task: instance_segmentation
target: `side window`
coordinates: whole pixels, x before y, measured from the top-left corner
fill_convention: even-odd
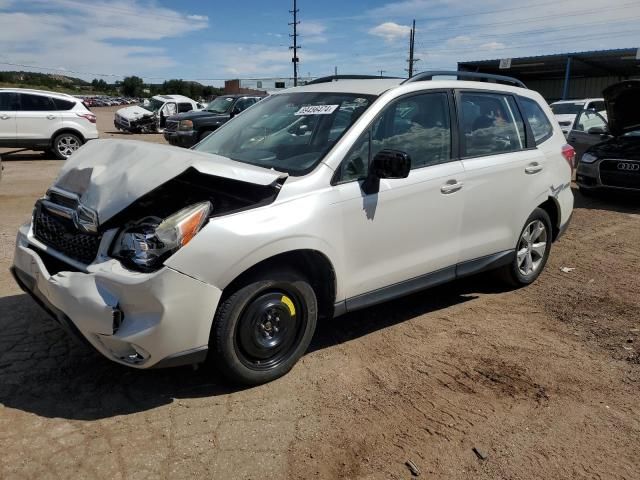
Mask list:
[[[17,94],[10,92],[0,92],[0,111],[15,111],[18,106],[17,98]]]
[[[63,111],[71,110],[74,106],[75,102],[67,100],[55,98],[52,98],[56,110]]]
[[[46,96],[39,95],[25,94],[20,94],[21,103],[20,108],[21,111],[48,111],[57,110],[51,98]]]
[[[526,146],[524,125],[519,112],[512,97],[507,95],[488,93],[476,93],[464,92],[460,94],[461,102],[461,118],[463,138],[464,155],[468,157],[498,154],[521,150]]]
[[[546,115],[537,102],[531,99],[523,97],[519,97],[520,104],[522,108],[523,114],[527,119],[533,133],[536,145],[538,145],[552,136],[553,132],[553,127]]]
[[[370,135],[371,129],[367,129],[355,143],[348,155],[346,156],[341,165],[338,174],[339,183],[343,183],[366,178],[368,173],[370,142]]]
[[[192,104],[187,102],[183,103],[178,103],[178,113],[188,112],[192,110],[193,108]]]
[[[589,103],[588,108],[590,110],[592,110],[598,112],[605,111],[606,109],[604,101],[593,101]]]
[[[337,174],[338,182],[342,183],[365,178],[368,173],[369,161],[375,154],[384,149],[393,149],[402,151],[410,155],[413,169],[446,162],[451,159],[451,132],[448,97],[446,93],[437,92],[416,95],[393,102],[380,114],[367,131],[362,134],[343,161]],[[335,116],[334,128],[341,129],[346,117]],[[349,125],[362,113],[358,107],[351,111]]]
[[[418,168],[443,163],[451,160],[451,132],[448,97],[446,93],[435,92],[416,95],[398,100],[387,107],[372,128],[371,157],[375,156],[378,152],[384,149],[393,149],[405,152],[411,157],[412,168]]]
[[[243,98],[239,100],[238,101],[235,106],[234,109],[238,109],[239,111],[243,111],[255,103],[255,99],[253,98]]]
[[[594,111],[590,110],[583,110],[578,116],[575,122],[574,127],[575,130],[588,133],[589,129],[596,127],[600,128],[604,131],[608,130],[607,129],[607,124],[603,117]]]

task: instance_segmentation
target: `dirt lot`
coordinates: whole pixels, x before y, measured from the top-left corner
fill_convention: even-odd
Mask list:
[[[61,163],[26,153],[7,159],[0,189],[0,344],[0,478],[161,478],[272,479],[315,478],[390,479],[411,478],[404,461],[411,459],[422,471],[421,478],[537,479],[614,478],[637,479],[640,475],[640,225],[640,201],[630,199],[588,200],[576,192],[577,206],[569,233],[553,247],[547,270],[533,286],[515,291],[503,291],[487,276],[435,289],[321,324],[308,354],[286,378],[258,388],[238,390],[227,387],[213,370],[184,368],[160,371],[137,371],[121,367],[75,344],[17,288],[7,271],[11,261],[15,231],[56,174]],[[112,132],[110,108],[99,113],[101,132]],[[474,446],[489,456],[483,461],[473,451]],[[144,136],[146,140],[163,141],[160,136]],[[563,266],[576,269],[563,274]]]

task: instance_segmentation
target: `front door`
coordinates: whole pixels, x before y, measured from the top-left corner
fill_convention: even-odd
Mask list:
[[[35,141],[47,142],[59,128],[61,121],[61,117],[52,99],[46,95],[30,94],[20,93],[20,105],[16,115],[17,141],[22,142],[31,143]]]
[[[584,110],[578,114],[572,129],[569,133],[568,138],[569,144],[573,146],[576,152],[576,157],[575,161],[577,162],[588,148],[603,141],[603,134],[608,131],[608,123],[600,113],[590,110]]]
[[[16,118],[17,98],[17,94],[10,92],[0,92],[0,144],[3,144],[7,146],[12,146],[15,144],[16,136]]]
[[[463,168],[460,161],[452,159],[450,96],[447,92],[433,92],[402,97],[389,105],[360,138],[342,163],[335,179],[337,194],[337,214],[343,222],[337,231],[341,232],[345,255],[343,263],[347,280],[344,285],[346,297],[352,299],[360,295],[388,287],[399,289],[394,293],[402,293],[403,286],[437,271],[452,279],[459,253],[460,220],[463,209]],[[400,150],[410,155],[413,169],[405,179],[381,179],[378,193],[365,194],[362,185],[371,159],[382,149]]]

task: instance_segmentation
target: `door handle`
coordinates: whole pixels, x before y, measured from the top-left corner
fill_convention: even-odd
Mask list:
[[[458,191],[462,189],[464,185],[462,182],[458,182],[455,180],[450,180],[445,184],[441,186],[441,193],[446,194],[450,194]]]
[[[52,120],[56,119],[56,116],[54,115],[47,115],[47,117],[46,118],[50,120]]]
[[[525,173],[530,174],[534,174],[539,172],[543,170],[543,166],[535,162],[530,164],[525,168]]]
[[[10,117],[7,115],[2,115],[1,114],[0,119],[4,120],[8,120]]]

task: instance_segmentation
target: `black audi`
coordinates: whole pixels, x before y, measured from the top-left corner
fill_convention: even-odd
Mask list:
[[[578,153],[578,160],[576,180],[582,192],[587,193],[598,190],[611,189],[633,191],[640,191],[640,80],[629,80],[609,86],[603,91],[606,107],[606,119],[602,113],[592,112],[576,119],[573,130],[569,134],[568,139]]]

